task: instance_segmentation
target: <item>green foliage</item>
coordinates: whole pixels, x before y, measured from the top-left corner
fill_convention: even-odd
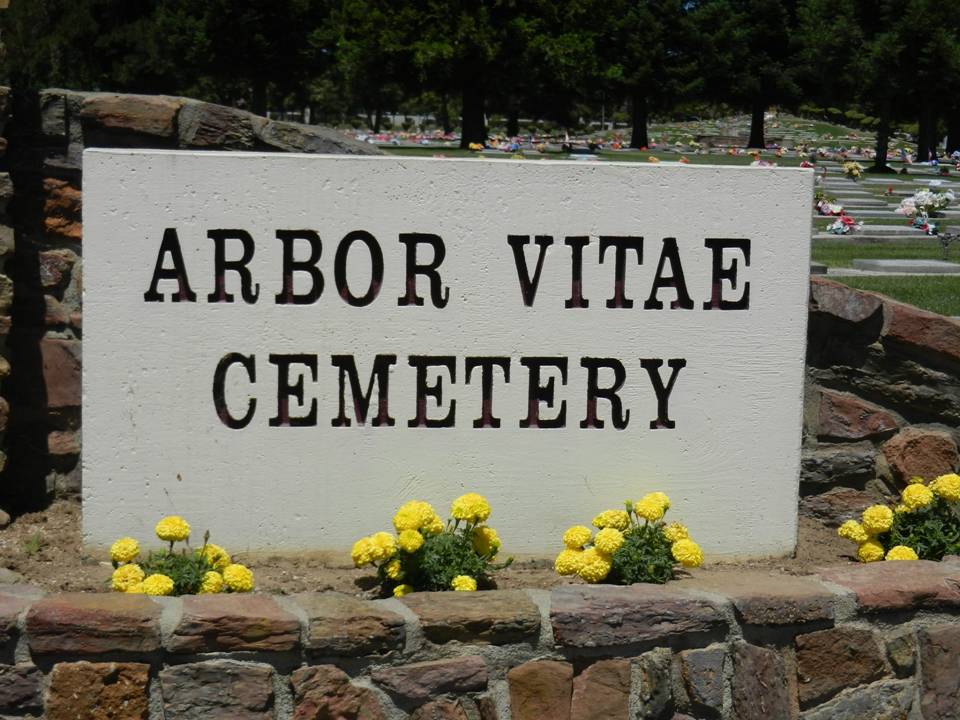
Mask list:
[[[946,555],[960,554],[960,516],[955,505],[948,502],[937,496],[928,507],[908,512],[896,513],[893,525],[889,533],[880,536],[880,540],[886,549],[898,545],[904,545],[914,549],[920,559],[935,560],[939,561]]]
[[[174,588],[173,595],[197,594],[200,589],[205,573],[215,569],[201,552],[195,552],[187,547],[177,552],[170,550],[151,552],[140,565],[146,576],[158,573],[168,576],[174,581]]]
[[[43,533],[39,531],[34,531],[27,539],[23,541],[24,550],[29,557],[39,553],[47,543]]]
[[[425,538],[423,546],[406,561],[402,561],[405,569],[404,581],[419,590],[449,590],[454,576],[467,575],[477,580],[479,585],[488,582],[486,560],[476,553],[468,536],[463,530],[459,532],[445,532]]]
[[[662,584],[673,578],[675,562],[671,553],[671,544],[664,535],[662,522],[632,526],[624,533],[624,543],[612,558],[612,568],[606,582],[617,584],[628,584],[646,582]]]

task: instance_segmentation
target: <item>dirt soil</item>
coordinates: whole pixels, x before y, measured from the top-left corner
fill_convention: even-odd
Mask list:
[[[0,583],[22,580],[50,591],[108,591],[112,569],[107,556],[92,556],[83,552],[81,545],[81,508],[78,500],[57,500],[45,511],[22,515],[0,531],[0,569]],[[248,565],[254,571],[258,591],[280,594],[332,590],[368,597],[374,596],[374,578],[369,569],[355,569],[351,565],[331,560],[328,553],[307,553],[294,556],[246,555],[234,554],[234,560]],[[835,530],[807,518],[801,518],[797,552],[794,558],[732,562],[708,562],[698,573],[708,573],[735,567],[774,570],[794,575],[812,574],[818,567],[852,560],[850,543],[838,538]],[[496,575],[498,588],[549,588],[571,582],[554,574],[551,559],[522,559]]]

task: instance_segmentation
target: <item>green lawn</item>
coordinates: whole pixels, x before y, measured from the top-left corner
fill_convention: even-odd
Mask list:
[[[812,260],[833,267],[853,267],[853,259],[944,259],[940,243],[932,238],[927,239],[901,240],[890,242],[857,244],[840,240],[815,240],[812,247]],[[955,262],[960,261],[960,248],[951,245],[948,259]]]
[[[861,276],[849,277],[837,276],[831,278],[852,287],[881,293],[897,300],[944,315],[953,316],[960,316],[960,277],[938,276],[901,276],[895,277]]]

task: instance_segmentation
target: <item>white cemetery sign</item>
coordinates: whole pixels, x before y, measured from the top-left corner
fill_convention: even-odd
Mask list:
[[[110,150],[88,150],[84,157],[84,530],[86,543],[99,547],[126,533],[147,538],[160,515],[179,513],[232,549],[346,549],[359,536],[389,525],[394,509],[407,499],[427,499],[444,517],[454,496],[475,490],[489,497],[506,552],[556,552],[566,526],[658,489],[671,495],[672,517],[688,524],[706,552],[757,556],[792,552],[796,534],[809,252],[810,170],[670,165]]]

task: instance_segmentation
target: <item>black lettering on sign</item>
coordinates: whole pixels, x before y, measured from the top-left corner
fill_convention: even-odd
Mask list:
[[[571,247],[571,297],[565,301],[565,308],[589,308],[589,300],[583,297],[582,277],[583,257],[583,250],[589,243],[589,236],[572,236],[565,238],[564,244]]]
[[[473,428],[498,428],[502,425],[500,419],[494,416],[492,410],[493,388],[493,369],[498,366],[502,371],[506,385],[510,382],[510,357],[465,357],[465,383],[470,384],[472,370],[477,367],[481,368],[482,405],[480,418],[473,421]]]
[[[535,427],[540,428],[556,428],[565,427],[566,411],[566,400],[561,401],[559,411],[554,418],[543,418],[540,414],[540,403],[545,403],[548,408],[553,408],[555,395],[555,376],[551,376],[545,384],[541,384],[541,369],[547,367],[559,369],[562,386],[567,384],[567,373],[568,361],[566,357],[522,357],[519,362],[528,368],[529,377],[528,382],[528,413],[526,418],[521,420],[519,424],[521,428]]]
[[[316,383],[317,377],[317,356],[312,354],[269,354],[269,361],[277,366],[277,415],[269,420],[269,426],[315,426],[317,422],[317,401],[315,397],[311,400],[309,413],[302,416],[291,416],[289,404],[290,397],[295,398],[299,406],[304,406],[304,374],[299,374],[295,383],[290,384],[290,367],[294,364],[303,365],[310,371],[311,381]]]
[[[741,296],[734,300],[724,299],[722,281],[729,281],[732,290],[736,290],[738,282],[738,258],[733,258],[729,267],[723,267],[723,258],[724,250],[730,249],[739,251],[743,255],[744,267],[750,267],[750,258],[751,240],[743,238],[734,239],[720,238],[707,238],[704,245],[712,250],[712,293],[711,300],[704,303],[704,309],[739,310],[749,308],[750,290],[750,282],[744,282]]]
[[[615,248],[615,267],[614,296],[606,301],[606,308],[633,308],[633,300],[626,298],[625,289],[626,255],[628,250],[635,251],[637,258],[637,264],[641,266],[643,259],[643,237],[625,236],[599,236],[600,263],[603,264],[606,250],[611,247]]]
[[[666,428],[670,429],[675,428],[675,422],[669,419],[669,398],[680,370],[686,366],[686,359],[670,359],[667,363],[672,370],[669,382],[664,386],[659,369],[663,364],[663,360],[658,358],[640,359],[641,366],[647,371],[657,398],[658,410],[657,419],[650,422],[650,429]]]
[[[382,251],[378,242],[372,234],[362,230],[357,230],[349,233],[342,239],[336,251],[334,263],[334,276],[337,289],[340,295],[349,305],[357,307],[369,305],[378,295],[383,281],[384,269],[384,261]],[[370,283],[366,292],[362,297],[353,295],[348,285],[346,267],[348,254],[352,245],[358,241],[364,243],[367,247],[370,254],[371,274]]]
[[[158,284],[160,280],[176,280],[178,284],[178,292],[171,297],[172,302],[196,302],[197,298],[196,293],[190,288],[183,256],[177,233],[174,228],[165,228],[150,285],[144,296],[144,302],[164,302],[164,296],[158,290]],[[163,267],[164,258],[168,253],[171,258],[174,267],[168,268]]]
[[[693,309],[694,302],[688,293],[676,239],[672,237],[663,238],[662,249],[650,295],[644,304],[644,309],[663,309],[663,303],[657,299],[657,292],[663,288],[673,288],[678,298],[670,304],[671,309]],[[671,270],[671,275],[664,277],[665,264],[669,259]]]
[[[339,415],[330,422],[333,427],[349,427],[352,423],[346,413],[345,384],[348,377],[353,399],[355,417],[359,426],[365,424],[373,394],[374,383],[376,383],[378,396],[378,412],[371,422],[373,426],[395,426],[395,420],[389,416],[388,406],[389,390],[389,368],[397,362],[397,355],[377,355],[375,358],[370,379],[368,383],[366,393],[362,392],[355,360],[352,355],[331,355],[331,364],[339,369]]]
[[[442,393],[442,377],[438,377],[436,383],[432,385],[427,384],[427,370],[431,367],[443,367],[449,372],[451,385],[456,382],[456,358],[452,356],[424,356],[410,355],[407,360],[410,366],[416,368],[416,417],[408,421],[408,427],[454,427],[455,421],[456,400],[451,400],[448,412],[443,418],[435,419],[427,417],[427,397],[436,399],[437,407],[441,408],[443,404]]]
[[[213,229],[208,231],[208,238],[214,241],[215,253],[214,257],[215,277],[215,291],[208,295],[208,302],[213,303],[222,302],[233,303],[234,295],[226,291],[225,278],[225,273],[228,269],[235,272],[239,275],[241,282],[241,295],[244,301],[249,304],[255,303],[259,294],[259,283],[254,284],[251,273],[246,265],[252,260],[255,250],[255,245],[253,239],[247,231],[240,229]],[[242,256],[236,260],[226,260],[226,243],[227,239],[240,241],[242,245]]]
[[[416,305],[420,306],[424,305],[424,299],[417,294],[417,287],[416,278],[418,274],[429,278],[431,299],[435,307],[443,308],[448,304],[450,289],[442,287],[442,283],[438,270],[445,257],[445,244],[439,235],[424,233],[401,233],[398,240],[406,246],[406,275],[405,280],[406,294],[398,299],[398,306]],[[433,250],[433,260],[425,265],[417,262],[417,247],[420,243],[430,245]]]
[[[276,230],[276,237],[283,243],[282,291],[276,295],[275,302],[279,304],[313,304],[321,297],[324,287],[324,278],[317,265],[322,253],[322,243],[319,234],[312,230]],[[297,272],[309,274],[311,285],[307,292],[300,294],[294,293],[294,275]],[[295,243],[298,239],[309,242],[310,254],[306,260],[295,260]]]
[[[625,429],[629,422],[630,410],[624,412],[621,399],[618,394],[626,379],[626,372],[622,362],[613,358],[600,358],[582,357],[580,365],[588,370],[586,416],[580,423],[580,428],[604,428],[604,421],[599,419],[597,413],[597,399],[601,398],[609,401],[611,408],[611,420],[615,428],[619,430]],[[602,367],[613,371],[613,382],[606,387],[599,387],[599,371]]]
[[[241,418],[237,419],[231,415],[225,400],[225,386],[226,376],[231,365],[239,364],[246,370],[248,378],[251,383],[256,383],[255,359],[253,355],[245,355],[233,352],[223,356],[216,367],[213,382],[213,401],[218,416],[225,426],[232,429],[241,429],[247,426],[253,418],[257,403],[255,398],[249,398],[246,414]]]
[[[535,243],[539,248],[537,263],[532,280],[531,279],[524,252],[524,247],[530,243],[530,235],[508,235],[508,243],[512,249],[523,301],[525,306],[532,306],[535,298],[546,254],[546,250],[554,241],[552,236],[544,235],[535,236]]]

